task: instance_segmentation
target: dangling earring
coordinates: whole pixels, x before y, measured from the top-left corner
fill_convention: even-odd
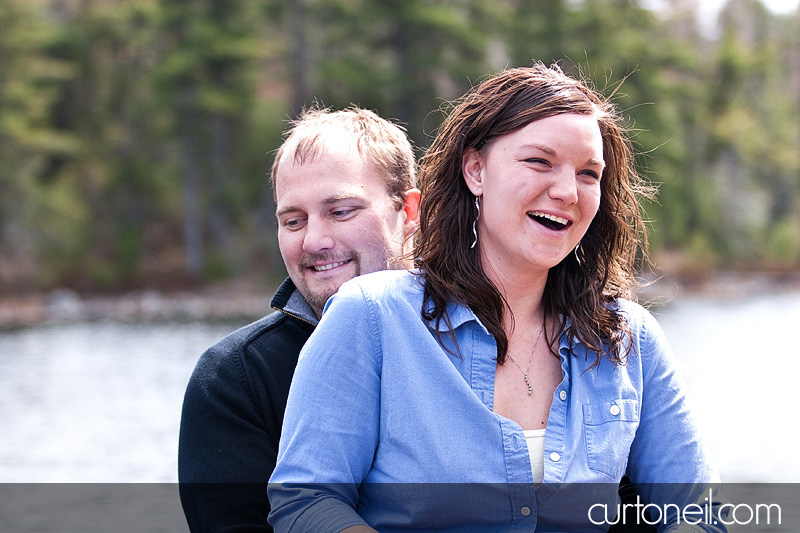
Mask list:
[[[582,267],[582,262],[578,253],[579,249],[581,249],[581,253],[583,253],[582,246],[581,248],[581,243],[577,243],[579,244],[574,248],[574,254],[576,261],[580,267],[581,265]]]
[[[474,240],[470,247],[472,249],[475,247],[478,241],[478,236],[476,226],[477,222],[480,217],[480,207],[479,198],[477,195],[475,198],[475,205],[477,210],[477,214],[476,218],[473,222],[472,227],[473,234],[474,236]]]

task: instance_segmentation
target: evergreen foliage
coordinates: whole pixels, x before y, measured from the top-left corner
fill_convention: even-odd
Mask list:
[[[356,103],[405,124],[421,154],[452,100],[485,76],[506,67],[556,61],[569,73],[584,76],[613,97],[629,118],[644,175],[660,186],[659,202],[646,206],[656,259],[667,258],[683,270],[725,268],[799,270],[800,264],[800,14],[770,13],[759,0],[729,0],[720,14],[716,33],[708,35],[687,0],[665,0],[656,11],[632,0],[224,0],[4,0],[0,5],[0,293],[63,286],[89,290],[174,284],[176,280],[228,278],[256,271],[275,280],[284,274],[275,239],[274,206],[266,175],[286,121],[314,102],[337,108]]]

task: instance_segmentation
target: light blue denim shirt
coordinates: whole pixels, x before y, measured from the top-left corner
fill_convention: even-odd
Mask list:
[[[603,357],[598,367],[589,369],[596,356],[578,342],[570,349],[565,335],[561,335],[559,351],[563,378],[555,391],[546,427],[543,486],[534,486],[526,440],[518,423],[492,412],[497,343],[469,308],[451,303],[448,310],[458,347],[440,324],[441,342],[433,332],[434,325],[422,320],[423,279],[407,271],[386,271],[362,276],[344,284],[328,304],[319,325],[301,353],[289,395],[277,465],[269,484],[270,522],[279,531],[338,531],[351,525],[366,523],[383,532],[407,528],[458,531],[604,531],[609,526],[602,521],[616,516],[618,482],[627,472],[645,502],[662,507],[648,509],[658,515],[664,510],[661,530],[671,530],[682,516],[671,511],[696,502],[707,512],[708,484],[719,480],[702,444],[669,348],[657,321],[637,303],[618,301],[634,334],[634,352],[626,366],[616,366]]]

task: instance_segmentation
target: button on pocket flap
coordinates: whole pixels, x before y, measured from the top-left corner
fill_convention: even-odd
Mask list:
[[[639,402],[636,400],[624,399],[620,399],[596,404],[583,404],[584,423],[587,425],[599,425],[604,423],[617,421],[636,422],[639,420]]]

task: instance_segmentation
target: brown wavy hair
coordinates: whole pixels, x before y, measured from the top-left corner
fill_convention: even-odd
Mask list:
[[[467,188],[462,172],[462,156],[469,149],[484,150],[497,138],[514,132],[537,120],[566,112],[595,116],[601,129],[605,167],[602,177],[600,207],[576,253],[568,256],[549,271],[543,298],[545,317],[558,317],[562,331],[571,322],[567,333],[570,346],[578,339],[597,354],[596,366],[603,354],[616,364],[625,364],[633,346],[630,329],[613,301],[619,297],[634,299],[636,262],[647,258],[647,232],[640,212],[639,197],[654,194],[636,172],[633,148],[620,115],[610,100],[583,81],[568,77],[557,65],[549,68],[538,62],[532,66],[502,71],[469,91],[461,98],[439,128],[432,144],[420,162],[419,177],[421,193],[420,224],[414,251],[416,265],[425,280],[424,319],[450,324],[445,306],[453,301],[468,305],[497,341],[497,362],[504,363],[508,346],[508,338],[502,326],[505,313],[510,312],[503,296],[482,270],[478,246],[470,248],[473,239],[472,224],[478,215],[471,191]],[[548,344],[555,355],[554,339],[548,339]]]

